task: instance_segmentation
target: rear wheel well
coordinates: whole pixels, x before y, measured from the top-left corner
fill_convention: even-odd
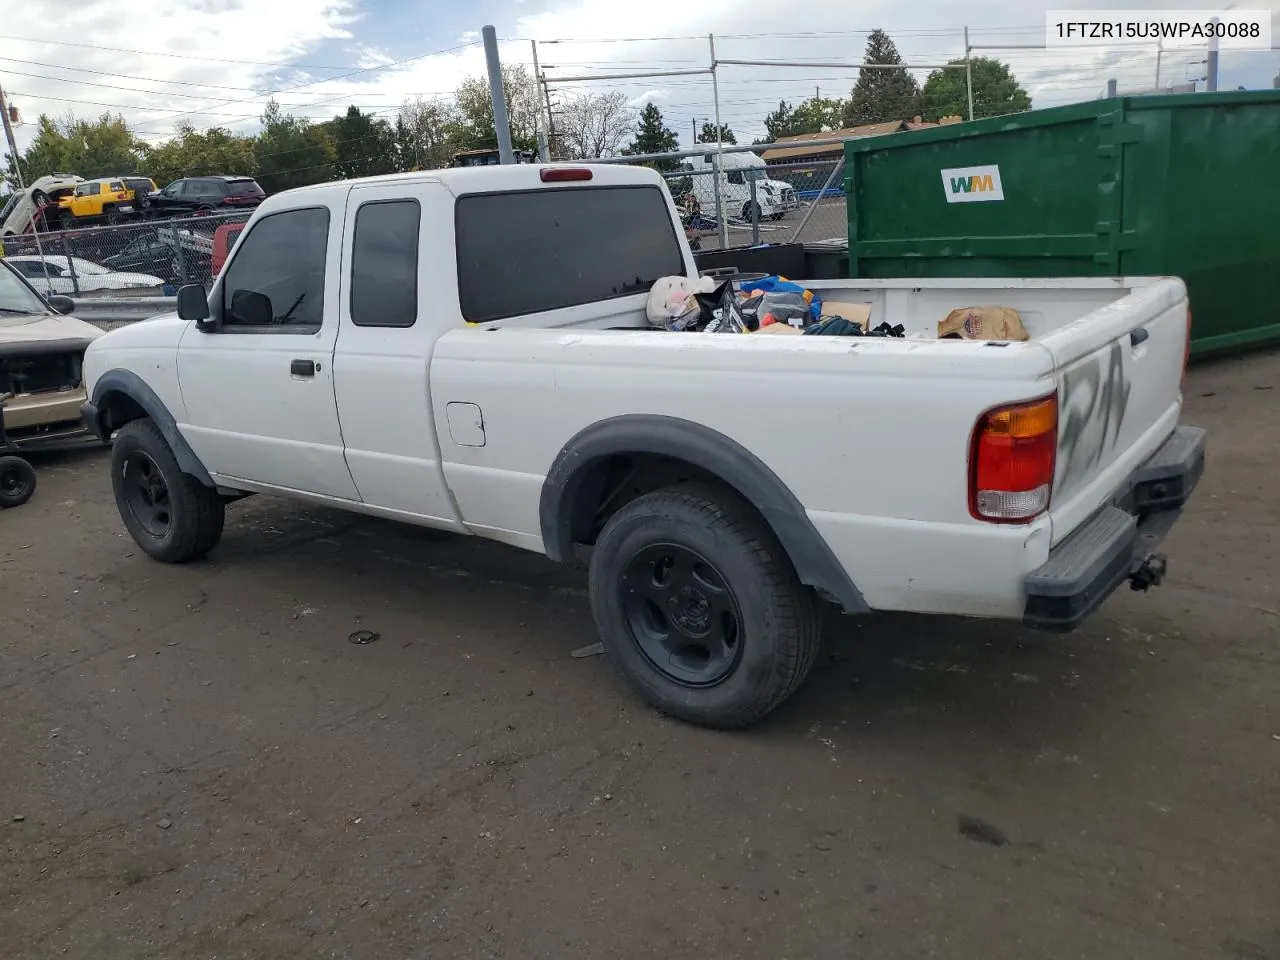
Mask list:
[[[732,485],[710,471],[679,458],[645,453],[639,454],[615,454],[603,457],[586,467],[578,478],[577,490],[570,507],[569,536],[572,543],[592,545],[611,515],[630,501],[658,489],[689,483],[709,484],[722,489],[747,505],[756,515],[760,516],[747,498]]]
[[[103,436],[108,437],[127,423],[147,416],[146,411],[134,398],[120,391],[110,391],[102,397],[98,407]]]

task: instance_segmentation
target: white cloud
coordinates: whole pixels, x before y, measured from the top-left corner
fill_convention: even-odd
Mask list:
[[[670,91],[663,89],[656,89],[652,90],[648,90],[628,100],[628,106],[635,108],[640,108],[651,102],[657,103],[660,105],[664,102],[670,100],[671,95]]]

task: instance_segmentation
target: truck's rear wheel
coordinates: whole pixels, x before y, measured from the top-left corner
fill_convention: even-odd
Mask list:
[[[154,559],[170,563],[180,563],[201,557],[216,545],[222,533],[225,515],[224,503],[216,491],[183,472],[160,431],[150,419],[129,421],[119,432],[112,448],[112,481],[117,506],[126,527],[137,544]]]
[[[732,493],[710,485],[692,484],[662,489],[630,501],[611,517],[597,539],[590,566],[590,598],[596,624],[610,659],[625,679],[651,704],[666,714],[701,725],[724,728],[745,726],[763,717],[796,691],[812,667],[821,638],[820,619],[812,593],[800,583],[780,545],[757,515]]]

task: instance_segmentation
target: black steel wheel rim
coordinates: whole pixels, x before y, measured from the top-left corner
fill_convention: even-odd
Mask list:
[[[741,657],[743,622],[737,600],[720,571],[696,551],[677,544],[661,543],[642,548],[627,564],[620,581],[622,616],[631,639],[650,664],[666,677],[684,686],[703,687],[718,683],[731,673]]]
[[[168,532],[172,522],[170,493],[160,469],[152,457],[141,451],[132,451],[124,459],[122,478],[124,497],[127,507],[142,528],[153,537],[161,540]]]
[[[15,466],[0,468],[0,493],[9,498],[19,497],[27,488],[28,480],[22,468]]]

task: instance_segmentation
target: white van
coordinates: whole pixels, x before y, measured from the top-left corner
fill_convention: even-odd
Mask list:
[[[799,202],[790,183],[769,179],[764,160],[753,152],[723,153],[720,158],[719,188],[721,201],[728,218],[750,222],[752,218],[751,202],[752,198],[751,182],[755,181],[755,199],[759,206],[759,219],[779,220],[788,212],[799,208]],[[688,177],[689,191],[696,199],[706,215],[713,216],[715,210],[714,153],[709,152],[704,155],[686,158],[681,165],[682,171],[693,175]]]
[[[73,193],[77,185],[83,182],[83,178],[73,174],[54,173],[40,178],[25,189],[14,193],[0,212],[0,237],[21,235],[32,231],[34,218],[42,207],[56,212],[60,199]]]

